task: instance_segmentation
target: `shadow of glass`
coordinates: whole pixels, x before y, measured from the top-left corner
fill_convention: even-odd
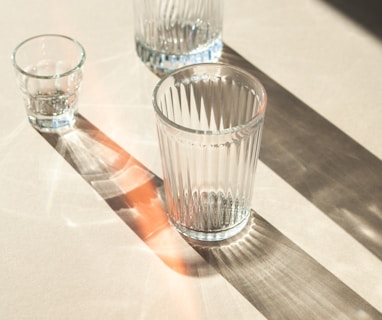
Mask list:
[[[145,167],[83,117],[79,114],[75,127],[65,132],[59,134],[45,133],[40,133],[57,151],[95,190],[106,202],[110,207],[150,248],[167,266],[179,273],[190,276],[207,276],[216,272],[196,251],[191,248],[168,222],[163,200],[163,181]]]
[[[70,131],[60,134],[41,134],[87,182],[98,192],[111,208],[147,245],[170,269],[187,276],[198,277],[207,277],[219,273],[224,277],[247,299],[269,319],[327,319],[332,318],[373,319],[381,315],[370,305],[262,218],[253,211],[248,224],[240,234],[224,241],[207,243],[183,238],[168,222],[163,200],[163,181],[151,172],[84,118],[79,116],[76,126]]]
[[[375,255],[382,260],[382,179],[382,161],[351,138],[299,99],[253,65],[228,46],[224,45],[221,62],[228,63],[243,68],[258,78],[263,84],[268,94],[268,104],[259,159],[301,194]]]
[[[196,250],[268,319],[380,319],[382,315],[369,304],[271,225],[256,213],[252,211],[252,217],[245,231],[237,237],[218,243],[204,243],[192,241],[190,243]]]

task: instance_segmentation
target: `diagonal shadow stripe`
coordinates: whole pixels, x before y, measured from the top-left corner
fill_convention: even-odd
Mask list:
[[[163,181],[152,173],[140,163],[83,117],[79,115],[75,128],[62,134],[41,134],[86,181],[92,186],[111,208],[151,249],[167,266],[175,271],[189,276],[206,277],[218,272],[224,277],[251,303],[270,320],[281,319],[285,320],[328,319],[382,319],[382,314],[333,275],[305,252],[254,212],[247,227],[236,237],[211,246],[198,242],[187,243],[167,222],[166,213],[161,199]]]
[[[340,319],[382,319],[382,314],[351,290],[348,287],[300,248],[256,213],[252,213],[251,222],[245,234],[235,241],[222,242],[217,245],[192,243],[193,247],[212,265],[265,316],[270,320],[277,319],[287,320]]]
[[[320,0],[333,7],[343,13],[376,36],[382,39],[382,21],[381,17],[382,7],[382,2],[379,0],[353,0],[349,1],[343,0]]]
[[[229,47],[225,44],[221,61],[235,65],[245,69],[256,76],[264,85],[268,94],[268,104],[264,127],[260,156],[261,161],[269,167],[300,193],[379,258],[382,259],[382,161],[360,145],[332,124]]]

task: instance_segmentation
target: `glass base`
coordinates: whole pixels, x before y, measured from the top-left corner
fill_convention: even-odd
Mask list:
[[[28,115],[29,121],[34,128],[41,132],[55,133],[60,132],[66,131],[74,126],[76,120],[76,116],[72,114],[68,113],[67,114],[63,114],[59,116],[39,116],[37,117],[33,115]]]
[[[222,230],[216,231],[201,231],[190,229],[178,224],[174,221],[171,221],[177,230],[183,235],[190,238],[201,241],[220,241],[225,240],[234,236],[244,229],[248,222],[250,214],[249,214],[239,223],[230,228]]]
[[[136,43],[136,50],[137,54],[144,63],[151,69],[155,72],[161,74],[165,74],[183,66],[193,64],[211,62],[217,62],[220,57],[222,52],[223,44],[221,39],[217,39],[208,46],[208,47],[182,55],[167,54],[163,52],[155,51],[145,46],[137,40]]]

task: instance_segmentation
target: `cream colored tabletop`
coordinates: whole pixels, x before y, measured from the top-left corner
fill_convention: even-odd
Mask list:
[[[0,93],[1,97],[0,142],[0,319],[363,319],[382,319],[382,77],[382,56],[381,29],[373,3],[365,0],[363,11],[354,2],[314,0],[291,1],[225,0],[224,40],[225,46],[222,61],[239,65],[254,73],[264,84],[270,96],[257,172],[251,224],[237,239],[208,247],[187,242],[171,229],[156,211],[158,204],[147,195],[160,190],[162,177],[151,94],[159,78],[148,70],[135,54],[131,0],[119,1],[42,1],[2,0],[0,26]],[[79,106],[81,116],[78,129],[71,135],[53,138],[39,133],[28,124],[10,60],[12,49],[25,38],[42,33],[59,33],[78,39],[86,48],[87,58]],[[93,176],[106,168],[116,169],[117,173],[106,177]]]

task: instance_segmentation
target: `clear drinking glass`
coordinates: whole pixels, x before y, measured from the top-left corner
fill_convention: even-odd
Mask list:
[[[182,234],[195,239],[206,241],[222,240],[237,234],[246,224],[250,214],[256,166],[258,158],[267,99],[265,89],[257,79],[243,70],[229,65],[208,63],[184,67],[163,78],[156,87],[153,94],[153,103],[157,118],[157,125],[169,219]]]
[[[222,36],[223,4],[223,0],[134,0],[135,38],[137,54],[145,64],[156,72],[160,74],[166,73],[185,65],[206,62],[215,62],[219,59],[222,49]]]
[[[40,131],[47,132],[57,132],[72,127],[75,122],[76,116],[78,112],[78,98],[81,81],[83,76],[82,69],[86,56],[84,48],[78,41],[63,35],[46,34],[33,37],[26,40],[17,46],[13,53],[12,58],[13,63],[16,73],[18,84],[23,96],[28,118],[31,124]]]

